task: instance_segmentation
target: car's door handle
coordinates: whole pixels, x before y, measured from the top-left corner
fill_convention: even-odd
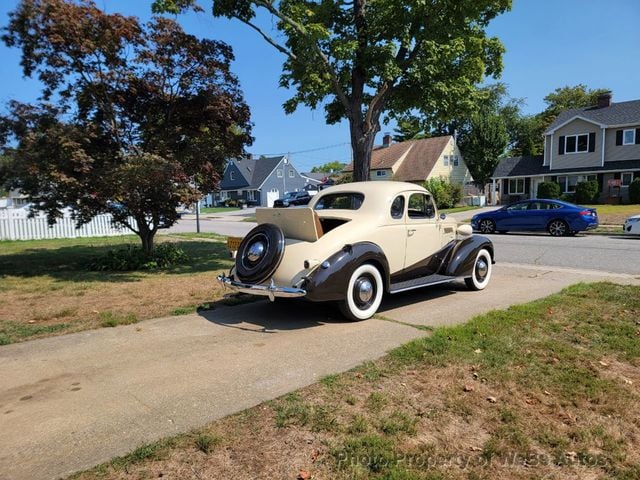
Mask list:
[[[408,236],[412,236],[415,232],[417,230],[413,229],[409,229],[407,233],[408,233]]]

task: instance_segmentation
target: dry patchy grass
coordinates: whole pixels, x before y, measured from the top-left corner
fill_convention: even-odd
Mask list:
[[[194,432],[142,447],[131,454],[73,477],[77,480],[165,478],[224,479],[295,479],[303,469],[314,479],[370,479],[401,480],[506,478],[511,479],[561,479],[640,478],[640,421],[636,412],[640,411],[640,287],[606,284],[578,285],[543,300],[477,317],[464,326],[436,329],[430,337],[406,344],[379,361],[371,362],[346,373],[323,378],[319,383],[211,424]]]
[[[600,225],[622,225],[627,218],[631,216],[640,214],[640,205],[590,205],[589,208],[596,208],[598,214]]]
[[[231,267],[223,237],[202,234],[198,237],[174,235],[157,237],[160,242],[179,242],[189,257],[188,263],[159,271],[135,272],[92,272],[86,268],[91,259],[109,249],[137,242],[133,237],[118,238],[76,239],[0,243],[0,344],[101,327],[110,327],[161,316],[194,312],[197,307],[221,299],[222,291],[215,278],[218,271]]]

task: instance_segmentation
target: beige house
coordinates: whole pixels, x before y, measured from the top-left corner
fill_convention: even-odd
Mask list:
[[[391,135],[385,135],[382,146],[376,146],[372,153],[370,172],[370,180],[393,180],[417,183],[421,183],[428,179],[436,177],[444,177],[451,182],[463,185],[473,180],[471,176],[453,136],[446,136],[392,143]],[[352,164],[345,168],[345,172],[351,172],[353,168]]]
[[[640,177],[640,100],[612,103],[611,93],[599,96],[597,106],[569,110],[560,114],[545,133],[544,154],[540,156],[506,158],[497,167],[493,175],[494,187],[502,192],[502,204],[526,198],[536,198],[538,185],[543,182],[558,182],[563,193],[572,194],[579,182],[596,180],[599,184],[601,201],[614,203],[628,201],[628,187],[635,178]]]

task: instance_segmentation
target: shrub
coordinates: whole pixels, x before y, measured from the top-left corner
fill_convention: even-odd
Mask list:
[[[439,209],[443,209],[455,207],[461,200],[463,196],[463,191],[462,186],[450,183],[447,179],[441,177],[439,178],[431,178],[424,182],[423,185],[432,195],[436,204]]]
[[[186,253],[179,247],[173,244],[165,243],[156,246],[150,255],[146,255],[141,247],[129,245],[123,248],[109,250],[104,254],[92,260],[89,265],[89,270],[100,271],[122,271],[145,270],[152,270],[163,268],[182,263],[188,260]]]
[[[238,205],[238,201],[235,199],[229,198],[224,201],[224,206],[228,208],[236,208]]]
[[[537,198],[546,199],[559,199],[561,195],[561,189],[559,184],[555,182],[544,182],[538,185]]]
[[[576,201],[576,197],[574,193],[564,193],[560,196],[560,200],[571,203],[575,203]]]
[[[598,201],[599,193],[599,185],[597,181],[589,181],[585,182],[579,182],[576,186],[575,197],[576,203],[593,203]]]
[[[635,204],[640,204],[640,177],[638,177],[631,183],[629,187],[629,191],[630,203]]]

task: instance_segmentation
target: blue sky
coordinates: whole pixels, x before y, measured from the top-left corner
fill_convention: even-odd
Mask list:
[[[500,80],[508,85],[511,96],[525,99],[525,113],[536,113],[544,109],[543,97],[558,87],[583,83],[592,88],[606,87],[613,90],[613,102],[640,99],[640,0],[515,0],[512,11],[494,20],[489,29],[490,34],[499,37],[505,45],[504,70]],[[233,47],[236,59],[232,68],[240,81],[247,102],[251,107],[255,141],[250,151],[257,154],[271,154],[292,152],[292,162],[302,170],[308,170],[311,166],[334,160],[350,161],[349,131],[346,123],[330,126],[325,125],[323,112],[302,108],[292,115],[284,115],[281,105],[291,94],[277,86],[283,57],[251,30],[237,21],[215,19],[208,13],[180,15],[179,20],[187,32],[225,41]],[[23,78],[19,63],[19,52],[1,44],[0,49],[1,106],[11,99],[30,101],[37,99],[40,87],[36,81]],[[110,12],[119,12],[144,18],[149,18],[151,0],[95,0],[98,6]],[[0,25],[6,26],[8,12],[15,8],[18,0],[1,0],[0,5]],[[198,0],[209,12],[211,0]],[[261,22],[269,28],[271,24],[267,17]],[[383,133],[393,128],[383,126]]]

